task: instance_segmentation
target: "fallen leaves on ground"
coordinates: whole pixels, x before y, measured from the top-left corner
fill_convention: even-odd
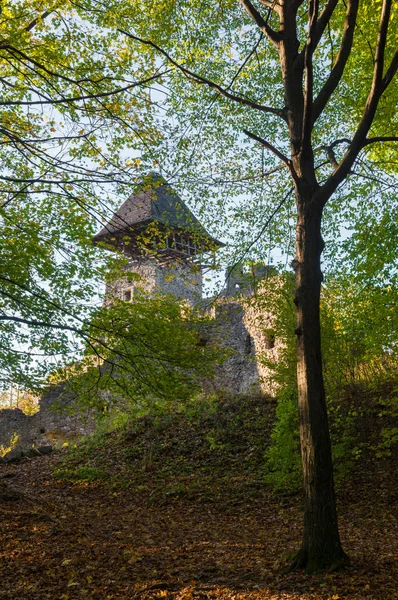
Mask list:
[[[223,473],[210,463],[202,469],[201,480],[198,466],[174,477],[171,494],[159,465],[143,468],[131,477],[129,487],[125,481],[109,487],[107,480],[66,482],[53,475],[64,461],[62,453],[2,467],[2,473],[15,475],[6,483],[24,496],[0,503],[0,600],[76,600],[82,598],[113,600],[129,599],[150,600],[161,598],[172,600],[236,599],[299,600],[396,600],[398,596],[398,539],[397,514],[398,498],[395,473],[379,467],[370,476],[362,475],[339,492],[339,511],[343,546],[353,562],[345,571],[308,576],[301,572],[282,576],[281,571],[300,544],[302,511],[299,495],[279,495],[271,492],[258,474],[244,472],[235,452]],[[188,480],[194,481],[189,489]]]

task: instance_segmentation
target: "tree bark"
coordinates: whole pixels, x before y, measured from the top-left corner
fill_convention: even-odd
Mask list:
[[[296,193],[298,210],[296,240],[296,258],[294,263],[296,274],[296,328],[297,372],[300,440],[303,472],[304,516],[304,532],[302,546],[290,569],[305,568],[307,572],[313,572],[325,568],[334,569],[345,563],[348,559],[342,549],[338,528],[335,498],[331,446],[322,370],[320,316],[320,294],[322,278],[321,265],[321,255],[324,245],[321,235],[322,204],[316,196],[317,189],[304,193],[298,189]]]

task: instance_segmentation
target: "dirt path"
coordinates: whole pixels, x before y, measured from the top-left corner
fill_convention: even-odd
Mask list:
[[[274,497],[261,488],[241,500],[224,498],[218,503],[170,498],[161,504],[151,502],[138,490],[128,489],[108,490],[104,484],[72,484],[54,480],[50,468],[59,458],[55,455],[1,468],[1,475],[8,473],[15,476],[3,481],[26,494],[23,499],[0,503],[0,599],[15,600],[72,600],[82,598],[105,599],[138,599],[167,598],[171,599],[248,598],[303,600],[315,599],[396,600],[398,596],[398,561],[397,490],[385,492],[386,473],[370,489],[359,483],[340,499],[341,528],[344,547],[351,557],[353,565],[344,572],[308,577],[302,574],[280,576],[280,569],[288,554],[298,548],[301,530],[300,499]],[[148,474],[148,486],[153,475]]]

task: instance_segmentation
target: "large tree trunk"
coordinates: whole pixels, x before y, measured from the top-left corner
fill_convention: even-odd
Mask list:
[[[304,511],[304,533],[302,546],[291,568],[305,568],[308,573],[325,568],[336,568],[348,560],[341,547],[338,528],[334,487],[331,447],[322,370],[320,318],[320,295],[322,276],[320,261],[324,243],[321,236],[322,205],[316,197],[316,189],[306,199],[297,194],[298,216],[297,223],[295,268],[296,272],[296,305],[297,371],[300,439],[303,471]]]

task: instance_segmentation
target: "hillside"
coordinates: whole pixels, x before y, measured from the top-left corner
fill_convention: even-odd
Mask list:
[[[398,580],[398,548],[396,462],[394,456],[377,461],[369,455],[358,461],[350,480],[339,485],[338,500],[343,544],[353,563],[346,571],[307,576],[301,573],[282,575],[281,570],[299,546],[301,534],[300,493],[277,493],[264,483],[264,456],[274,421],[275,403],[269,400],[244,398],[239,400],[203,404],[184,411],[140,417],[111,432],[103,432],[76,448],[64,449],[49,456],[2,467],[0,478],[24,495],[18,500],[0,503],[1,563],[0,598],[6,600],[79,599],[154,599],[256,598],[277,600],[392,600],[397,598]]]

